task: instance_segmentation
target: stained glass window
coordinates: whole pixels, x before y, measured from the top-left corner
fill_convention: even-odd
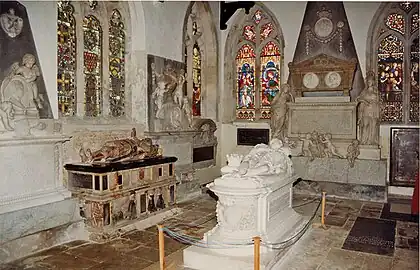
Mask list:
[[[419,38],[415,38],[411,46],[410,55],[410,103],[409,122],[419,122],[419,55],[420,51],[419,42]]]
[[[83,23],[84,41],[84,66],[85,88],[85,116],[97,116],[101,115],[102,103],[102,87],[101,83],[102,77],[102,31],[99,20],[92,15],[84,17]]]
[[[273,27],[271,23],[268,23],[264,25],[261,28],[261,34],[260,32],[261,41],[265,39],[270,35],[273,30]]]
[[[75,82],[76,64],[76,48],[75,19],[73,15],[74,9],[72,5],[66,1],[60,1],[58,4],[57,40],[57,66],[58,70],[57,77],[58,105],[58,111],[61,116],[71,116],[75,114],[76,108],[76,86]]]
[[[120,12],[117,10],[113,10],[111,15],[109,29],[109,59],[110,93],[109,97],[110,103],[110,114],[115,117],[118,117],[124,115],[125,98],[124,87],[125,77],[124,73],[125,65],[125,37],[124,26]]]
[[[280,80],[282,57],[279,45],[279,37],[275,28],[275,24],[266,13],[258,8],[250,14],[244,24],[242,37],[239,40],[235,66],[237,75],[236,98],[236,115],[237,119],[259,120],[260,119],[270,119],[271,103],[280,88]]]
[[[389,14],[385,22],[386,25],[389,29],[394,30],[402,34],[404,34],[405,30],[405,22],[404,17],[402,14],[398,14],[394,13],[393,14]]]
[[[256,38],[255,27],[252,25],[246,25],[243,30],[243,37],[247,40],[255,42]]]
[[[393,35],[389,35],[380,42],[378,50],[378,85],[381,103],[381,121],[386,122],[399,122],[403,121],[403,113],[402,109],[403,99],[403,82],[404,76],[403,72],[404,48],[404,43],[395,36]]]
[[[193,66],[192,64],[193,72],[193,89],[192,106],[193,116],[201,116],[201,54],[199,46],[196,42],[193,47]]]
[[[271,102],[279,91],[280,81],[280,77],[279,73],[280,69],[281,57],[278,46],[271,41],[266,44],[262,50],[260,58],[261,66],[261,105],[261,118],[270,118],[270,110]]]
[[[255,119],[255,85],[254,81],[255,75],[255,63],[256,57],[254,49],[250,45],[246,44],[239,49],[236,57],[237,79],[237,118],[242,119]]]
[[[416,13],[412,15],[411,22],[411,33],[413,33],[417,30],[419,29],[419,13]]]

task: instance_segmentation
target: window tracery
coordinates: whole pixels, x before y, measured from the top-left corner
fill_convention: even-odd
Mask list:
[[[257,7],[248,16],[244,23],[241,37],[238,40],[238,47],[235,60],[235,66],[237,75],[236,92],[236,118],[249,120],[270,119],[270,112],[271,102],[280,89],[281,77],[282,51],[279,40],[278,30],[272,20],[261,8]]]
[[[116,117],[125,115],[125,57],[126,35],[123,17],[118,9],[118,4],[112,3],[100,3],[96,1],[81,2],[59,1],[58,6],[57,37],[57,65],[58,69],[57,76],[58,105],[59,115],[63,117],[76,115],[94,117],[110,115]],[[81,35],[76,34],[76,26],[80,22]],[[84,14],[79,12],[74,16],[74,9],[85,10]],[[108,25],[105,30],[100,24],[108,20]],[[109,45],[107,52],[103,51],[105,42]],[[75,64],[78,58],[83,64]],[[76,106],[78,102],[85,105],[80,107]],[[81,74],[84,78],[75,78]],[[105,113],[103,108],[110,108]],[[75,83],[79,79],[80,85]],[[104,88],[110,90],[104,92]],[[86,8],[82,9],[83,4]]]
[[[382,22],[376,25],[376,35],[372,35],[379,37],[373,44],[374,55],[378,79],[378,88],[381,105],[380,110],[380,119],[382,123],[405,123],[410,122],[415,123],[419,122],[419,99],[418,76],[419,56],[418,33],[418,3],[408,2],[397,5],[391,3],[386,5],[378,20],[383,17]]]

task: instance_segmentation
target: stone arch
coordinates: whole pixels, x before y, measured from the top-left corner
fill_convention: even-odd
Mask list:
[[[187,94],[189,99],[191,99],[193,94],[192,75],[192,47],[196,41],[200,49],[201,57],[201,115],[195,117],[208,118],[216,120],[218,117],[218,107],[214,105],[218,103],[219,98],[218,91],[218,46],[216,26],[209,3],[206,1],[191,1],[187,9],[184,20],[183,31],[183,43],[182,50],[183,60],[187,65]],[[191,37],[191,26],[192,22],[196,22],[201,36],[195,37]]]
[[[254,45],[257,58],[259,57],[260,51],[267,42],[274,41],[278,46],[281,54],[280,69],[280,80],[281,82],[285,81],[284,50],[285,43],[282,29],[275,15],[261,2],[257,2],[253,8],[252,7],[248,16],[243,9],[238,11],[233,20],[224,46],[225,50],[224,55],[224,72],[223,76],[224,80],[224,90],[222,94],[222,99],[223,113],[221,119],[224,123],[230,123],[237,120],[236,117],[236,73],[235,66],[236,68],[235,60],[236,54],[239,47],[239,40],[242,35],[243,27],[245,23],[252,15],[258,9],[262,10],[269,18],[261,21],[262,24],[269,22],[273,23],[275,33],[269,35],[278,37],[276,39],[272,38],[264,40],[257,49]],[[244,42],[240,42],[241,46]]]

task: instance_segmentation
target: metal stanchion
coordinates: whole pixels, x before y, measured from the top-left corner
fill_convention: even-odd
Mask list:
[[[160,270],[165,270],[164,249],[164,239],[163,226],[161,225],[157,225],[158,229],[159,249],[159,254]]]
[[[319,227],[324,229],[328,229],[328,228],[325,224],[325,213],[326,197],[326,192],[322,192],[321,209],[321,224],[314,224],[314,226]]]
[[[254,242],[254,270],[260,270],[260,246],[261,238],[259,237],[255,237],[253,238]]]

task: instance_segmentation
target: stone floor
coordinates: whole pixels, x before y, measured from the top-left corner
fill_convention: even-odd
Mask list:
[[[400,270],[418,269],[419,262],[418,249],[418,224],[397,221],[395,248],[393,256],[384,256],[361,252],[345,250],[341,248],[357,217],[379,218],[384,204],[358,201],[327,199],[325,223],[329,226],[326,230],[316,225],[320,220],[320,210],[314,220],[314,224],[290,250],[280,266],[275,269],[298,270],[318,269],[323,270],[345,269],[382,270]],[[0,266],[1,270],[25,269],[48,270],[52,269],[63,270],[93,269],[97,270],[104,269],[136,269],[159,270],[157,231],[156,226],[143,230],[137,230],[124,234],[119,238],[101,244],[78,241],[55,247],[10,264]],[[184,210],[182,214],[164,221],[164,225],[191,236],[200,237],[215,225],[215,201],[206,195],[194,201],[178,204]],[[182,252],[187,246],[165,236],[165,250],[167,270],[183,269],[183,261]],[[317,201],[304,197],[298,197],[294,199],[295,210],[307,216],[312,215],[318,205]]]

